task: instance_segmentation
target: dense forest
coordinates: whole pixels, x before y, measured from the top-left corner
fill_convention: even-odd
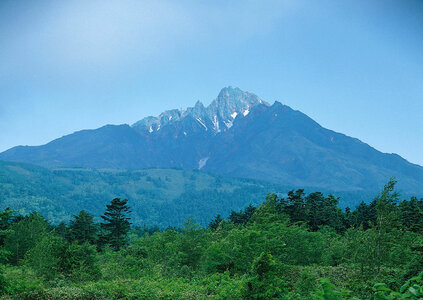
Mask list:
[[[131,200],[115,198],[104,207],[102,219],[98,223],[90,212],[82,211],[72,217],[69,223],[51,224],[40,213],[22,214],[12,208],[0,212],[0,293],[3,299],[261,299],[423,299],[423,200],[414,197],[403,201],[395,190],[395,181],[391,180],[371,203],[363,202],[354,209],[340,210],[337,197],[317,192],[307,194],[301,189],[289,191],[284,197],[269,193],[261,205],[250,205],[239,211],[232,211],[226,219],[218,215],[205,227],[188,218],[182,227],[142,227],[131,225]]]
[[[33,211],[37,211],[54,224],[70,221],[72,215],[78,214],[81,209],[88,210],[98,222],[106,204],[115,197],[130,199],[132,211],[131,217],[133,225],[144,226],[158,226],[163,229],[169,226],[181,227],[189,216],[202,226],[206,226],[215,215],[220,214],[227,218],[232,210],[239,210],[250,204],[257,205],[262,203],[267,193],[272,191],[280,196],[286,196],[289,190],[296,187],[287,187],[256,180],[226,177],[199,171],[190,171],[175,169],[117,170],[63,169],[52,170],[29,164],[0,161],[0,210],[10,207],[21,211],[21,214],[27,214]],[[339,207],[343,208],[355,207],[362,201],[369,202],[379,190],[373,191],[336,191],[336,194],[340,199]],[[307,191],[319,190],[326,195],[335,192],[306,186]]]

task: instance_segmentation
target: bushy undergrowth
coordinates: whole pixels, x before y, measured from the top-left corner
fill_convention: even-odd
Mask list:
[[[202,228],[189,219],[181,229],[170,228],[164,231],[144,231],[144,235],[135,239],[132,231],[131,243],[118,250],[101,242],[101,236],[84,234],[84,240],[80,237],[83,226],[75,221],[70,227],[50,226],[38,213],[8,223],[0,222],[0,236],[2,264],[0,271],[0,294],[3,299],[283,299],[292,300],[309,299],[324,300],[353,299],[423,299],[423,238],[420,218],[401,220],[392,186],[388,185],[376,200],[373,215],[368,223],[362,222],[356,226],[344,226],[345,217],[329,222],[326,214],[332,217],[341,215],[330,198],[327,207],[322,207],[319,216],[310,211],[302,215],[303,220],[298,220],[303,212],[270,195],[261,206],[232,214],[228,221],[218,218],[207,228]],[[0,221],[10,220],[11,211],[0,214]],[[18,233],[29,234],[26,238]],[[86,224],[89,229],[93,224]]]

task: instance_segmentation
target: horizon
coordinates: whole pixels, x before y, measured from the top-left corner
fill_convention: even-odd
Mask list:
[[[223,86],[233,86],[255,94],[268,103],[278,101],[304,113],[325,128],[357,138],[383,153],[395,153],[412,163],[422,165],[423,107],[423,53],[423,43],[420,37],[423,30],[423,5],[420,1],[371,3],[356,1],[339,4],[334,1],[324,1],[318,4],[308,1],[271,1],[264,3],[231,1],[224,5],[220,2],[203,4],[186,1],[176,4],[169,1],[141,2],[129,1],[55,3],[45,0],[38,3],[5,1],[0,4],[0,34],[5,37],[0,52],[0,128],[3,133],[0,139],[0,152],[19,145],[40,145],[80,130],[98,128],[107,124],[132,124],[150,115],[156,116],[166,110],[192,106],[198,100],[208,105]]]

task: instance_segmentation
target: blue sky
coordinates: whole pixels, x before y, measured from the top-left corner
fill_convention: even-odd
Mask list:
[[[120,0],[28,1],[0,0],[0,152],[16,145],[38,145],[78,130],[110,124],[132,123],[148,115],[156,115],[166,109],[191,107],[198,99],[207,105],[215,98],[222,87],[230,85],[255,93],[268,102],[279,101],[305,113],[327,128],[356,137],[382,151],[398,153],[410,161],[423,165],[423,1],[403,0],[370,0],[318,1],[311,0],[263,1],[164,1]]]

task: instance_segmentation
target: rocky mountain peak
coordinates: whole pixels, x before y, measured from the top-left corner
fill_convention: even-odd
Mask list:
[[[238,88],[229,86],[222,89],[215,100],[213,100],[209,106],[205,107],[202,102],[197,101],[194,107],[189,107],[185,110],[172,110],[166,111],[157,117],[150,116],[143,119],[132,125],[134,128],[151,133],[157,132],[162,128],[167,125],[178,121],[183,122],[186,117],[189,116],[197,120],[200,126],[205,130],[211,129],[211,131],[217,134],[228,129],[232,126],[233,122],[238,115],[246,116],[252,107],[260,104],[269,105],[253,93],[243,91]]]

